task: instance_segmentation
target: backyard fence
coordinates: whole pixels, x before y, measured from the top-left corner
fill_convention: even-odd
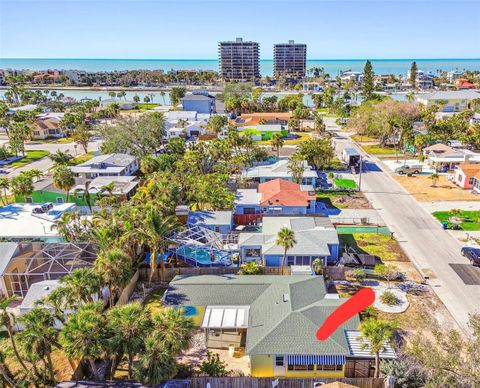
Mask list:
[[[195,377],[190,379],[191,383],[190,388],[205,388],[209,383],[211,388],[272,388],[272,383],[278,379],[272,378],[235,377]],[[314,383],[331,383],[336,381],[362,388],[385,388],[385,383],[383,378],[351,378],[335,379],[313,378],[293,378],[283,379],[279,378],[277,388],[314,388]]]
[[[344,267],[338,267],[328,266],[324,268],[324,272],[328,279],[333,280],[345,280],[345,276],[346,268]]]
[[[156,278],[161,281],[168,282],[178,275],[214,275],[237,274],[240,268],[236,266],[231,266],[229,267],[188,267],[168,268],[162,273],[161,269],[157,268]],[[139,275],[137,280],[141,281],[148,281],[150,274],[150,268],[140,268],[138,271]],[[281,274],[281,270],[277,267],[263,267],[262,271],[264,275],[277,275]],[[290,275],[290,267],[285,267],[283,273],[285,275]]]

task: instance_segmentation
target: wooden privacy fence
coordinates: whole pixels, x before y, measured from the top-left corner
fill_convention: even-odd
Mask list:
[[[168,282],[178,275],[214,275],[237,274],[240,268],[234,265],[233,265],[228,267],[188,267],[168,268],[162,273],[161,269],[157,269],[157,280]],[[143,281],[148,281],[150,274],[150,268],[141,268],[138,270],[139,274],[138,280]],[[262,269],[264,275],[277,275],[281,272],[279,268],[275,267],[266,267]],[[283,274],[286,275],[290,275],[290,268],[285,266]]]
[[[273,378],[232,377],[219,377],[215,378],[211,377],[195,377],[190,379],[191,383],[190,388],[206,388],[208,382],[211,388],[272,388],[272,383],[277,379]],[[279,378],[277,388],[314,388],[314,384],[319,382],[330,383],[337,381],[347,384],[362,388],[385,388],[385,383],[383,378],[351,378],[335,379],[313,378],[293,378],[283,379]]]

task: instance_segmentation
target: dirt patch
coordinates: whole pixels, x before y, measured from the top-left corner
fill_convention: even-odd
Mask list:
[[[357,209],[366,209],[370,208],[369,202],[362,193],[358,192],[346,195],[342,195],[335,197],[331,198],[332,205],[338,208]]]
[[[409,177],[395,175],[394,178],[412,195],[419,201],[480,201],[480,195],[472,194],[470,190],[463,190],[447,179],[445,175],[441,175],[435,187],[433,187],[433,182],[429,175],[420,175],[422,174]]]

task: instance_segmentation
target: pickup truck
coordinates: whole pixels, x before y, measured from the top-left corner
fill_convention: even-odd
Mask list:
[[[411,173],[412,174],[417,174],[421,172],[423,167],[421,166],[423,165],[404,165],[400,167],[398,167],[395,169],[395,173],[402,175]]]

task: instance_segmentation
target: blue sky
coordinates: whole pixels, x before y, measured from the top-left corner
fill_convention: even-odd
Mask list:
[[[480,15],[480,1],[419,1],[413,0],[355,1],[247,0],[204,1],[84,0],[0,0],[0,56],[4,58],[141,58],[209,59],[217,57],[217,41],[231,40],[238,36],[260,42],[262,59],[271,59],[273,44],[291,39],[308,44],[308,59],[397,58],[480,58],[480,31],[473,15]]]

